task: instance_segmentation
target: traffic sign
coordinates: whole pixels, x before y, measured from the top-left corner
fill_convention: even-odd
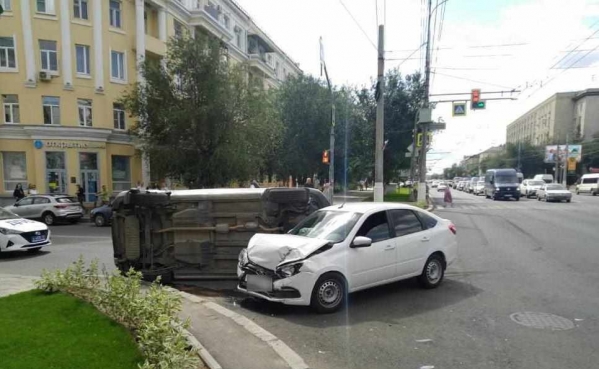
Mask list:
[[[453,116],[465,116],[467,111],[465,102],[453,102],[453,106],[452,113]]]

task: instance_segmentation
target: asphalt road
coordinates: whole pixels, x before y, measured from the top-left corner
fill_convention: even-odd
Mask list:
[[[0,253],[0,274],[11,274],[31,276],[39,276],[43,269],[63,269],[78,259],[80,255],[88,262],[96,258],[99,260],[100,266],[104,264],[109,272],[115,269],[112,254],[112,245],[110,227],[99,228],[90,223],[81,223],[73,225],[67,223],[50,226],[52,245],[42,249],[39,253],[31,254],[24,252],[6,252]]]
[[[436,368],[596,368],[599,362],[599,240],[598,233],[599,197],[574,196],[572,203],[543,203],[530,198],[517,201],[496,201],[454,191],[454,207],[435,211],[441,216],[450,219],[457,225],[460,250],[459,260],[449,268],[443,285],[436,290],[421,290],[412,279],[350,295],[349,309],[332,315],[317,315],[307,308],[285,306],[239,297],[220,297],[219,302],[247,316],[280,338],[303,357],[312,368],[417,368],[432,366]],[[436,203],[442,205],[441,193],[431,192]]]

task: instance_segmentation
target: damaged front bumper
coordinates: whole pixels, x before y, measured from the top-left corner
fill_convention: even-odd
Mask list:
[[[285,278],[278,275],[273,271],[249,262],[242,266],[238,265],[237,272],[239,279],[237,289],[242,292],[251,296],[269,301],[282,303],[289,305],[310,305],[310,301],[313,287],[316,280],[315,274],[309,271],[300,270],[297,274]],[[252,282],[248,283],[248,275],[250,279],[256,276],[260,276],[261,280],[271,281],[271,288],[252,288]]]

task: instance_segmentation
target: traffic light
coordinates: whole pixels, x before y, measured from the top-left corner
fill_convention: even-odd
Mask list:
[[[329,152],[328,150],[324,150],[322,156],[322,163],[324,164],[328,164],[330,163],[329,158]]]
[[[475,110],[480,109],[485,109],[486,107],[486,101],[480,99],[480,95],[481,93],[480,89],[472,89],[471,92],[471,109]]]
[[[423,133],[418,133],[417,136],[416,146],[418,147],[422,147],[423,141]],[[432,142],[432,132],[428,132],[427,135],[427,148]]]

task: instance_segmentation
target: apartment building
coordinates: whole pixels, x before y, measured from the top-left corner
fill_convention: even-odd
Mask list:
[[[529,142],[534,145],[543,145],[557,143],[565,143],[567,138],[577,137],[589,141],[599,130],[599,89],[588,89],[581,91],[567,92],[555,94],[526,113],[507,126],[506,139],[507,143]]]
[[[266,87],[275,87],[288,76],[300,73],[300,69],[253,21],[234,1],[226,0],[0,0],[5,11],[0,18],[0,197],[9,198],[16,184],[35,185],[40,193],[75,193],[77,184],[83,184],[87,193],[86,201],[95,202],[95,193],[105,184],[110,192],[128,189],[138,181],[149,182],[149,168],[142,159],[134,139],[126,133],[134,122],[117,101],[123,93],[140,78],[136,65],[143,58],[160,58],[165,57],[168,39],[187,31],[192,36],[197,32],[206,32],[222,40],[228,49],[229,61],[248,63],[251,76],[262,80]]]

